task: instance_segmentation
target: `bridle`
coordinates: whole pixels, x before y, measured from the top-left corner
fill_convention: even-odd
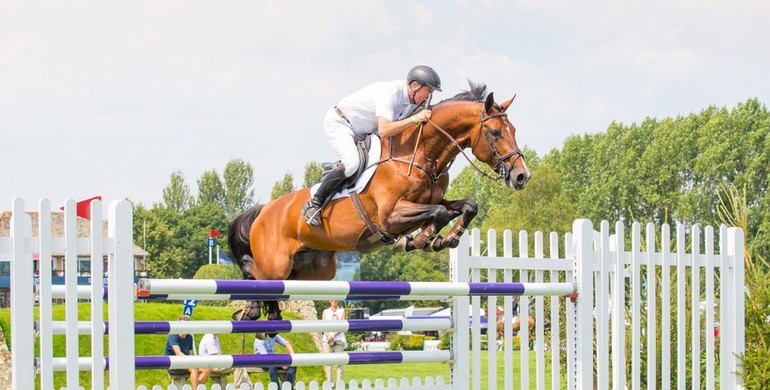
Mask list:
[[[429,118],[427,122],[452,143],[452,144],[469,163],[472,167],[484,177],[496,182],[507,177],[516,162],[524,157],[518,146],[501,156],[495,145],[493,137],[484,123],[492,118],[507,117],[507,113],[503,112],[496,113],[485,116],[483,111],[480,111],[480,117],[481,134],[484,134],[488,146],[492,153],[495,164],[494,170],[498,176],[492,176],[477,166],[458,143],[453,136]],[[419,145],[423,129],[425,122],[418,125],[418,139],[415,145],[415,152],[412,156],[411,161],[393,156],[393,142],[390,143],[390,155],[386,158],[371,164],[365,169],[367,169],[389,161],[403,162],[409,164],[409,174],[410,176],[412,166],[416,167],[426,173],[435,185],[441,177],[447,174],[454,160],[450,161],[445,168],[438,173],[415,162],[417,146]],[[513,156],[517,156],[509,165],[504,161]],[[478,136],[471,143],[472,150],[477,142]]]
[[[495,143],[488,129],[484,123],[490,119],[501,117],[507,117],[507,113],[503,112],[499,112],[485,116],[481,115],[481,131],[484,135],[489,148],[492,152],[495,163],[495,171],[499,174],[494,180],[505,179],[510,173],[516,161],[523,158],[523,154],[518,147],[514,147],[511,151],[503,155],[500,154],[495,146]],[[506,164],[505,161],[513,156],[517,156],[510,164]],[[473,149],[473,142],[470,147]]]
[[[519,159],[523,158],[523,154],[517,146],[510,151],[501,156],[498,151],[486,125],[485,122],[494,118],[507,117],[507,113],[503,112],[496,113],[484,116],[483,110],[480,114],[481,117],[480,122],[481,129],[480,133],[484,134],[487,144],[493,155],[495,166],[496,178],[481,169],[473,162],[454,138],[447,132],[429,118],[428,122],[449,140],[459,151],[470,164],[477,171],[483,176],[496,182],[507,177],[515,164]],[[513,156],[517,156],[509,165],[504,161]],[[471,144],[471,149],[473,149],[477,141],[478,135]]]

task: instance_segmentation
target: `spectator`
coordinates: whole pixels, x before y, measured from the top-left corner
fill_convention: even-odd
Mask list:
[[[343,352],[347,347],[346,337],[344,332],[325,332],[324,336],[325,340],[321,344],[324,353],[336,353]],[[339,307],[337,300],[330,300],[330,307],[324,310],[322,314],[322,319],[325,321],[340,320],[346,320],[346,315],[345,310]],[[344,381],[343,375],[344,367],[343,365],[336,365],[337,377],[337,382]],[[332,366],[325,366],[326,380],[332,383],[337,383],[332,381]]]
[[[179,356],[194,355],[193,348],[194,343],[192,335],[181,333],[183,334],[171,334],[168,336],[164,351],[164,356]],[[182,376],[189,375],[190,381],[193,388],[197,388],[198,384],[198,378],[199,372],[197,368],[192,368],[188,369],[167,369],[170,376]],[[182,315],[178,319],[178,321],[189,321],[190,317]]]
[[[199,369],[198,383],[205,383],[211,373],[218,376],[225,376],[231,373],[234,373],[234,383],[237,388],[240,388],[241,383],[248,383],[251,388],[252,383],[246,369],[239,367],[235,368],[205,368]],[[222,355],[221,346],[217,334],[209,333],[203,336],[199,345],[199,355],[202,356]]]
[[[289,341],[276,333],[255,333],[254,350],[254,354],[271,354],[275,353],[275,343],[284,346],[290,355],[295,353]],[[290,383],[293,387],[296,376],[296,367],[292,366],[285,366],[280,368],[286,372],[286,381]],[[276,383],[280,388],[282,384],[279,378],[278,371],[278,367],[273,366],[268,368],[267,368],[271,382]]]

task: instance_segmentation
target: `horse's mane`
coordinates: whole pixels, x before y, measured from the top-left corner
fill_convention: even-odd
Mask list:
[[[463,91],[452,97],[448,99],[443,100],[437,104],[440,104],[445,102],[458,101],[481,101],[485,100],[487,93],[487,88],[486,84],[482,83],[475,83],[468,79],[469,86],[470,84],[470,89],[466,91]]]

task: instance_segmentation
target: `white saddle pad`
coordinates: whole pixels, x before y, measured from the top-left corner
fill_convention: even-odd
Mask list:
[[[378,165],[370,166],[374,163],[380,161],[381,155],[381,139],[377,136],[373,135],[371,138],[371,144],[368,155],[368,163],[369,167],[364,171],[358,179],[354,187],[342,190],[336,193],[335,194],[332,199],[336,199],[349,196],[351,192],[356,192],[360,193],[366,186],[371,179]],[[311,196],[314,196],[320,184],[319,182],[311,187],[310,192]]]

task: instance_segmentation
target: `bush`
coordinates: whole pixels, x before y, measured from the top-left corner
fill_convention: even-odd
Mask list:
[[[211,264],[200,267],[192,279],[226,280],[239,280],[243,277],[240,271],[235,265],[217,264]],[[198,302],[200,305],[211,306],[226,306],[231,302],[228,300],[207,300]]]
[[[414,334],[410,336],[396,336],[391,339],[391,344],[390,349],[395,351],[404,350],[423,350],[423,345],[426,338],[424,335]]]

